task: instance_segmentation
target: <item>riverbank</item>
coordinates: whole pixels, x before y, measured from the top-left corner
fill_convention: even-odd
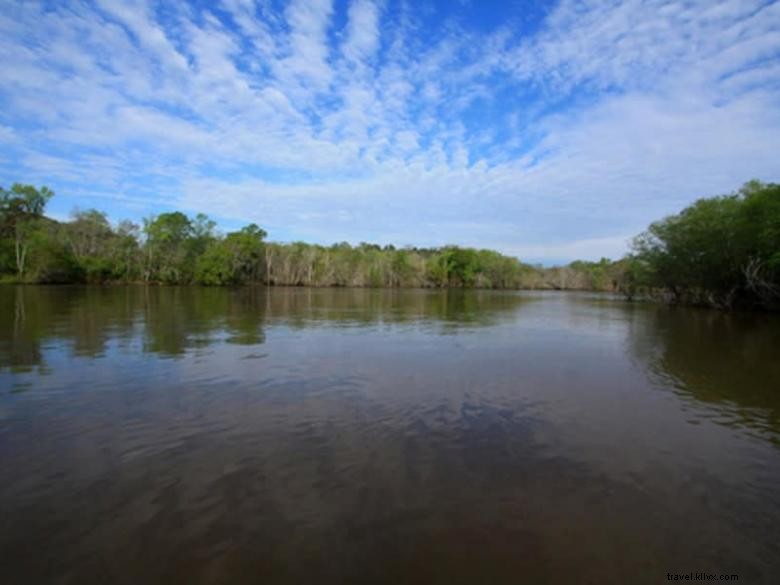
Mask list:
[[[633,240],[631,253],[619,260],[575,261],[563,266],[547,267],[528,263],[493,250],[450,245],[432,248],[340,242],[332,245],[268,242],[266,232],[254,223],[224,235],[216,230],[216,223],[201,213],[191,218],[181,212],[169,212],[144,220],[143,227],[127,221],[112,225],[105,214],[96,210],[75,212],[71,221],[62,222],[43,216],[45,205],[53,194],[49,189],[15,184],[9,192],[0,188],[0,275],[5,282],[102,284],[142,282],[146,284],[229,286],[253,283],[279,286],[398,288],[465,288],[508,290],[576,290],[620,292],[631,298],[649,295],[679,304],[702,305],[727,310],[746,306],[774,310],[780,303],[780,185],[751,182],[734,194],[699,200],[679,213],[654,223]]]

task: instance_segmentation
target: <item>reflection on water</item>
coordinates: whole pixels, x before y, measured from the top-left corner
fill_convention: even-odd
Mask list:
[[[780,423],[780,325],[776,316],[757,313],[730,314],[713,311],[653,307],[646,310],[648,314],[641,324],[641,335],[634,334],[634,347],[638,356],[648,364],[658,383],[675,389],[679,396],[693,406],[711,405],[713,418],[728,424],[742,424],[777,440]]]
[[[134,340],[140,333],[144,351],[167,356],[183,355],[188,348],[208,345],[217,340],[246,345],[260,344],[264,342],[263,322],[283,322],[291,328],[304,328],[323,321],[334,327],[428,322],[437,324],[443,333],[471,326],[486,326],[496,322],[502,312],[512,311],[528,300],[518,296],[497,295],[483,291],[467,293],[460,291],[416,292],[368,289],[278,289],[276,294],[268,294],[265,288],[215,289],[127,287],[114,288],[60,287],[0,287],[0,301],[3,307],[14,308],[0,313],[0,367],[9,367],[18,372],[43,366],[41,344],[57,339],[71,342],[74,355],[98,357],[103,355],[110,340]]]
[[[713,312],[624,303],[607,297],[580,294],[467,291],[391,291],[340,289],[259,289],[0,287],[0,583],[107,582],[256,583],[345,582],[482,583],[550,582],[659,583],[671,572],[737,572],[742,582],[773,582],[780,567],[780,359],[780,322],[775,316]]]

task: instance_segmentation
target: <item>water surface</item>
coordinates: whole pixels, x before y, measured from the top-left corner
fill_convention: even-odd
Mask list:
[[[662,583],[669,572],[737,573],[741,583],[774,583],[780,574],[780,320],[777,316],[663,307],[586,294],[407,290],[0,287],[0,583]]]

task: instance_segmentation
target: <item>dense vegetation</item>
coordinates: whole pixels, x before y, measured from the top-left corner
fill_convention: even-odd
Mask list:
[[[562,267],[546,268],[527,264],[494,251],[450,246],[439,248],[398,248],[365,243],[355,246],[345,243],[324,246],[297,242],[286,244],[266,242],[266,232],[254,224],[224,235],[217,232],[215,223],[201,213],[192,218],[180,212],[165,213],[144,220],[142,227],[126,220],[113,227],[104,213],[95,210],[75,211],[70,222],[57,222],[43,215],[53,191],[15,183],[9,190],[0,188],[0,274],[6,282],[87,283],[136,282],[171,284],[231,285],[258,283],[272,285],[382,287],[467,287],[517,289],[622,290],[628,296],[663,296],[672,301],[728,308],[747,305],[774,308],[780,303],[780,186],[753,181],[734,194],[699,200],[678,214],[654,223],[634,240],[631,254],[615,263],[604,258],[599,262],[577,261]]]
[[[734,194],[698,200],[678,214],[654,223],[634,240],[632,253],[627,260],[627,271],[622,285],[629,293],[637,291],[668,296],[672,301],[726,308],[738,306],[758,306],[775,309],[780,301],[780,185],[751,181]]]
[[[43,283],[91,283],[136,282],[175,284],[232,285],[250,283],[300,286],[537,288],[615,290],[621,265],[604,259],[600,262],[575,262],[568,266],[547,269],[530,265],[492,251],[449,246],[440,248],[399,248],[362,243],[356,246],[345,243],[323,246],[297,242],[289,244],[266,242],[266,232],[253,223],[236,232],[219,234],[213,221],[201,214],[191,218],[180,212],[166,213],[144,220],[142,227],[126,220],[113,227],[104,213],[95,210],[75,211],[70,222],[58,222],[44,216],[45,206],[54,193],[45,187],[15,184],[8,190],[0,189],[0,272],[7,281]]]

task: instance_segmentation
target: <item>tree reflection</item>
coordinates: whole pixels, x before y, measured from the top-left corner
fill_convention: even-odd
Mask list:
[[[345,325],[400,324],[423,322],[432,322],[442,325],[444,330],[472,326],[489,326],[498,323],[499,315],[516,309],[531,301],[529,297],[513,293],[479,290],[445,289],[428,290],[311,288],[276,289],[267,297],[269,318],[283,321],[289,326],[301,328],[320,322],[328,322]]]
[[[265,342],[265,327],[268,322],[295,328],[326,326],[365,326],[387,324],[436,324],[442,334],[466,327],[484,327],[498,323],[503,315],[531,301],[528,297],[514,293],[467,290],[398,290],[241,287],[234,289],[217,288],[124,286],[120,287],[63,287],[17,286],[0,288],[0,300],[4,309],[0,315],[0,366],[15,371],[30,371],[44,364],[45,349],[56,347],[75,356],[100,357],[113,350],[134,351],[134,343],[139,343],[141,351],[174,358],[185,355],[189,350],[221,342],[244,345],[257,345]]]
[[[780,362],[778,351],[780,347],[780,319],[775,315],[752,313],[725,313],[707,310],[650,306],[638,309],[633,318],[633,350],[638,357],[649,365],[653,376],[666,387],[673,386],[681,397],[716,410],[710,418],[722,424],[743,426],[763,434],[769,434],[775,442],[780,443]]]
[[[17,287],[0,287],[0,305],[3,309],[0,313],[0,368],[7,368],[14,372],[21,372],[30,371],[42,364],[42,353],[39,340],[42,325],[46,320],[47,315],[41,315],[40,306],[36,304],[29,307],[21,290]]]

